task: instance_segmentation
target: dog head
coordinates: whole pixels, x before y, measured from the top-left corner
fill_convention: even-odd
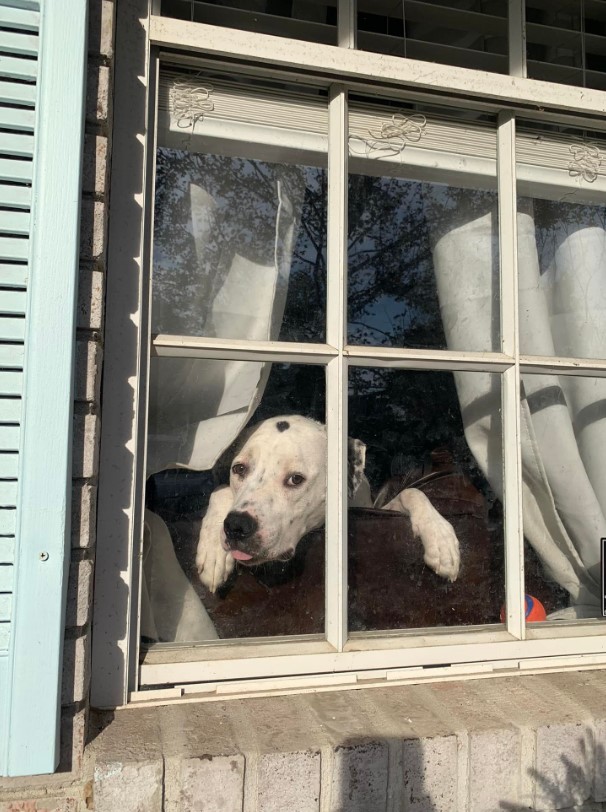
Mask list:
[[[299,540],[310,531],[322,526],[325,518],[326,466],[327,447],[325,426],[311,419],[296,415],[272,418],[262,422],[247,433],[231,460],[230,485],[235,499],[224,521],[225,546],[236,560],[249,565],[271,560],[287,560],[294,555]],[[359,441],[349,441],[349,489],[351,495],[362,481],[366,447]]]

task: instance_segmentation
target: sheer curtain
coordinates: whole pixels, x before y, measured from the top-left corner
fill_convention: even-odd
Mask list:
[[[283,314],[294,242],[296,238],[303,191],[300,174],[295,167],[253,164],[245,159],[197,155],[168,149],[163,156],[166,164],[159,174],[156,215],[152,319],[152,332],[176,335],[255,340],[277,340]],[[241,431],[261,399],[271,364],[171,356],[151,359],[147,460],[147,475],[169,468],[181,467],[208,471]],[[141,635],[151,640],[183,642],[217,638],[214,627],[177,559],[170,534],[164,520],[147,510],[144,524]]]
[[[606,380],[588,377],[524,374],[522,378],[521,433],[524,534],[542,561],[546,574],[571,593],[570,606],[551,617],[589,617],[601,615],[600,538],[606,535]],[[520,345],[523,354],[593,358],[604,357],[606,343],[606,235],[603,207],[527,199],[520,201],[518,219]],[[466,208],[462,198],[453,212],[439,186],[428,192],[426,203],[433,227],[432,250],[441,311],[449,349],[491,348],[493,340],[498,261],[497,205],[493,204],[478,212],[477,198]],[[495,492],[502,497],[503,483],[499,393],[492,388],[489,374],[458,372],[455,376],[467,443]]]
[[[219,156],[201,156],[169,149],[164,153],[169,165],[163,177],[168,188],[159,190],[156,219],[152,320],[152,332],[176,335],[255,340],[277,340],[286,299],[292,253],[300,216],[303,187],[298,168]],[[207,471],[240,432],[261,399],[271,365],[263,363],[161,357],[152,359],[149,411],[148,474],[178,465]]]

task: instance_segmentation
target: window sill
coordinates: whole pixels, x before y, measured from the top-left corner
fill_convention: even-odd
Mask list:
[[[600,810],[606,796],[606,670],[484,679],[265,698],[129,708],[92,714],[99,731],[88,751],[95,765],[94,798],[95,812],[115,812],[118,799],[130,798],[129,807],[155,812],[204,808],[278,810],[357,810],[428,809],[449,812],[456,809],[491,810],[506,808]]]

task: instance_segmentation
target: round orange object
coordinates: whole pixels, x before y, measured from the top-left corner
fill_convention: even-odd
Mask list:
[[[529,595],[525,595],[525,617],[527,622],[538,622],[546,620],[546,610],[540,601],[536,598]],[[500,612],[500,618],[501,622],[505,623],[505,607],[503,606]]]

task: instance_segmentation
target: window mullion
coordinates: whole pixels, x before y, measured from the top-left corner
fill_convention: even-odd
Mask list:
[[[357,0],[338,0],[338,13],[337,34],[338,46],[346,48],[355,49],[357,46]]]
[[[525,13],[525,0],[509,0],[508,8],[509,24],[508,28],[509,40],[509,74],[516,77],[525,78],[527,74],[526,59],[526,36]]]
[[[499,116],[498,137],[498,167],[499,229],[501,268],[501,313],[502,351],[514,359],[512,364],[503,374],[502,401],[503,449],[503,484],[505,535],[506,620],[508,632],[523,640],[525,636],[524,610],[524,550],[523,545],[520,407],[519,342],[518,319],[517,218],[516,192],[515,119],[512,113],[504,112]]]
[[[348,125],[346,90],[339,84],[331,88],[329,107],[328,210],[327,343],[338,349],[338,354],[327,366],[327,400],[326,415],[328,440],[327,459],[326,570],[326,633],[328,641],[341,651],[347,637],[347,495],[346,480],[347,458],[347,367],[343,353],[346,325],[347,208]]]

